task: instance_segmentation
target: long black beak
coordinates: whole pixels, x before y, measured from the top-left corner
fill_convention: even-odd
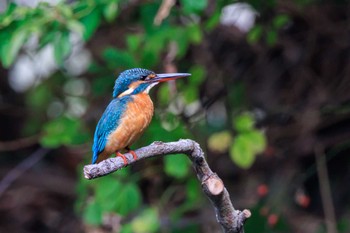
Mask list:
[[[192,74],[186,73],[166,73],[164,74],[156,74],[156,77],[152,79],[151,78],[151,82],[163,82],[173,80],[180,78],[182,78],[190,76]]]

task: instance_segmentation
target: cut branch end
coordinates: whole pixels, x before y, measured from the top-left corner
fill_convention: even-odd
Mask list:
[[[211,195],[218,195],[222,193],[224,189],[224,185],[222,181],[219,177],[215,176],[213,176],[209,178],[204,182],[205,187],[206,186]]]

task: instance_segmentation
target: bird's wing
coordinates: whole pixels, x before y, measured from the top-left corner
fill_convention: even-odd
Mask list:
[[[95,131],[94,138],[94,142],[92,148],[93,153],[92,162],[93,164],[97,162],[98,156],[104,149],[106,145],[108,138],[109,134],[115,130],[118,126],[120,122],[120,119],[124,112],[130,97],[125,96],[125,97],[113,99],[107,107],[100,120],[99,121]]]

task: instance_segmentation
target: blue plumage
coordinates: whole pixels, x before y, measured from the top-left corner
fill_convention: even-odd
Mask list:
[[[127,104],[132,98],[129,96],[124,96],[124,97],[113,99],[107,107],[100,120],[96,128],[94,136],[94,143],[92,148],[93,154],[92,161],[93,165],[97,161],[99,153],[103,151],[106,145],[108,136],[112,132],[117,128],[120,123],[120,120],[126,108]]]

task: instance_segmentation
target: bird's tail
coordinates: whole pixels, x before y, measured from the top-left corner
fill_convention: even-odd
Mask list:
[[[93,153],[92,160],[92,164],[95,164],[97,162],[98,156],[98,154],[95,150]]]

